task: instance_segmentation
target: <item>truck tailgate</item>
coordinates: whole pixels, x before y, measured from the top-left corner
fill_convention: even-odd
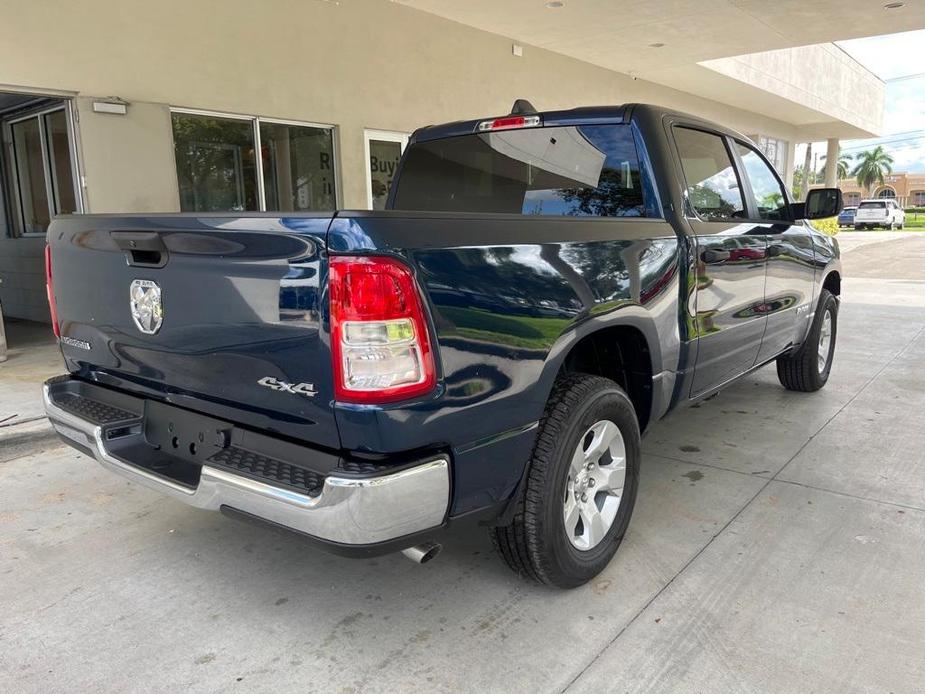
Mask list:
[[[90,215],[58,218],[48,232],[53,282],[64,355],[70,370],[81,377],[153,396],[177,404],[219,413],[231,409],[248,411],[251,425],[272,429],[325,446],[339,445],[333,413],[331,360],[327,339],[322,333],[322,297],[326,283],[325,239],[331,215],[303,215],[282,218],[258,213],[232,217],[225,215]]]

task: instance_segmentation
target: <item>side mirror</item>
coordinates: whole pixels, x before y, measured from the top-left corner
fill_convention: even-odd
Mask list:
[[[795,205],[794,218],[811,220],[835,217],[843,210],[843,199],[841,190],[837,188],[823,188],[810,190],[804,203]]]

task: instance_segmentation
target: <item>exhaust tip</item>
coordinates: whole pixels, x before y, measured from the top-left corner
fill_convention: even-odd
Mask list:
[[[412,561],[418,564],[424,564],[435,558],[439,554],[442,549],[442,545],[434,542],[428,542],[401,550],[402,554]]]

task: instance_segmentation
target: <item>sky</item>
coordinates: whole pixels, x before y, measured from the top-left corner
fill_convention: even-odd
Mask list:
[[[922,57],[925,44],[925,29],[895,34],[837,42],[840,47],[886,83],[886,91],[883,136],[875,139],[857,140],[842,140],[842,151],[857,153],[880,144],[894,157],[893,171],[901,171],[925,173],[925,61]],[[813,145],[820,159],[818,167],[822,166],[821,158],[825,153],[825,143]],[[805,155],[805,146],[798,147],[796,162],[801,164]]]

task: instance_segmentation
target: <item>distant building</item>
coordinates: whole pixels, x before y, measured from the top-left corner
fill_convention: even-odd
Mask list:
[[[925,207],[925,173],[914,173],[900,172],[884,176],[884,184],[875,184],[870,191],[859,186],[855,178],[850,178],[839,181],[838,186],[843,192],[845,206],[855,206],[859,204],[860,200],[870,198],[895,198],[902,207]],[[821,184],[809,187],[821,187]]]

